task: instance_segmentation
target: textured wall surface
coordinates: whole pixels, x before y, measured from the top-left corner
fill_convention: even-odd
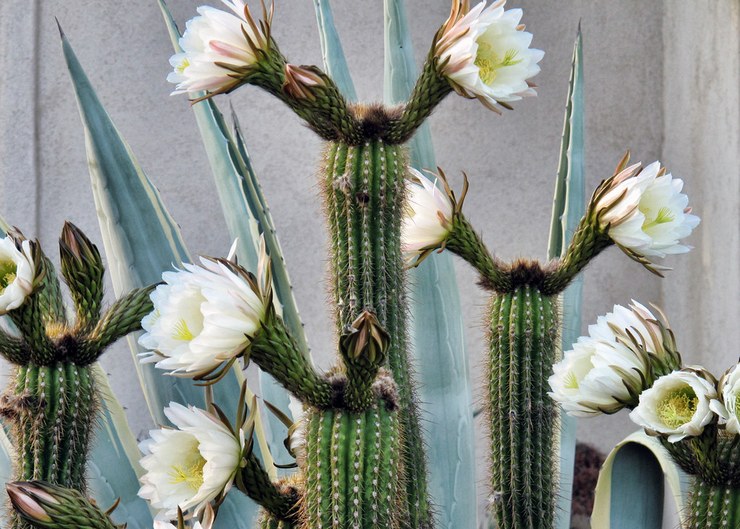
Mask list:
[[[738,327],[738,4],[733,0],[704,0],[700,18],[687,2],[522,1],[515,4],[525,10],[524,22],[534,35],[534,46],[547,51],[537,81],[540,97],[515,104],[515,110],[498,117],[477,103],[451,96],[430,119],[439,163],[459,184],[459,171],[466,170],[472,183],[466,213],[500,257],[544,257],[573,40],[579,19],[583,24],[586,86],[586,163],[588,192],[610,173],[625,150],[632,149],[633,159],[649,162],[659,158],[684,181],[696,212],[705,220],[690,243],[698,247],[690,256],[670,260],[676,270],[661,282],[612,248],[586,271],[584,316],[586,325],[614,305],[634,299],[663,304],[690,361],[705,361],[716,370],[737,359]],[[85,159],[84,139],[71,86],[66,74],[54,18],[58,17],[101,98],[180,225],[192,253],[223,255],[230,245],[203,149],[185,96],[170,97],[166,78],[171,47],[154,0],[109,1],[3,0],[0,9],[0,212],[8,221],[41,240],[51,255],[64,219],[70,219],[100,243]],[[288,109],[258,90],[248,86],[218,101],[223,109],[231,100],[243,124],[255,167],[272,208],[312,347],[321,366],[328,366],[332,356],[332,327],[326,303],[325,235],[315,177],[321,144]],[[334,1],[335,15],[361,100],[379,100],[382,94],[383,50],[381,2]],[[277,0],[274,33],[283,51],[295,63],[320,64],[321,59],[312,1]],[[150,426],[128,351],[121,345],[110,352],[103,362],[138,434]],[[474,274],[462,263],[458,268],[475,380],[481,371],[483,295],[474,284]],[[417,57],[423,59],[434,32],[447,16],[448,0],[409,0],[408,6]],[[581,422],[580,437],[606,450],[632,429],[626,415]],[[181,24],[194,15],[198,1],[170,0],[172,12]]]

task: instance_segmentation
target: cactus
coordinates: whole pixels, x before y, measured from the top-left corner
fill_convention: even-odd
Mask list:
[[[30,243],[36,278],[33,290],[20,306],[10,311],[9,316],[20,332],[20,338],[3,333],[1,354],[14,364],[13,380],[3,396],[0,410],[10,427],[16,448],[15,476],[18,481],[38,480],[85,493],[85,472],[91,434],[96,422],[100,397],[92,364],[113,341],[139,328],[141,318],[151,310],[150,288],[136,289],[120,299],[101,317],[103,265],[98,250],[77,227],[67,222],[64,227],[60,241],[63,275],[71,291],[77,317],[77,322],[66,322],[58,280],[53,267],[36,242]],[[14,517],[13,528],[27,527],[22,518]],[[11,235],[19,247],[26,242],[19,233]]]

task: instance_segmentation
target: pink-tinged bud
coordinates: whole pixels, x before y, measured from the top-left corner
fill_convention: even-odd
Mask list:
[[[305,99],[314,100],[316,97],[312,90],[316,87],[324,86],[324,81],[314,67],[300,66],[285,64],[285,80],[283,88],[287,94],[296,99]]]
[[[11,482],[6,485],[6,490],[14,508],[21,516],[29,520],[45,523],[51,522],[52,518],[47,513],[38,501],[56,504],[60,503],[58,501],[42,489],[28,482]]]

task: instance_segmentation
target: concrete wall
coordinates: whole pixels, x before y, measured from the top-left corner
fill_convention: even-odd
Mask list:
[[[518,103],[501,118],[474,102],[451,96],[431,118],[438,163],[454,176],[465,169],[472,181],[465,212],[500,257],[544,257],[573,40],[579,19],[584,33],[588,190],[609,174],[625,150],[632,149],[633,159],[649,162],[659,158],[684,181],[696,211],[705,221],[690,242],[698,248],[691,256],[670,260],[677,269],[661,282],[614,249],[599,258],[586,272],[584,324],[630,298],[663,304],[691,361],[706,361],[718,371],[738,357],[738,4],[733,0],[705,0],[701,2],[577,1],[542,2],[523,0],[524,21],[534,36],[534,45],[547,51],[537,81],[539,98]],[[69,218],[100,243],[87,172],[83,135],[53,16],[58,17],[104,103],[181,226],[192,252],[220,256],[230,247],[207,163],[186,97],[170,97],[166,77],[171,48],[154,0],[109,1],[3,0],[0,11],[0,212],[30,236],[38,236],[51,255],[63,221]],[[329,366],[333,342],[329,311],[325,304],[326,278],[325,238],[315,177],[320,143],[284,106],[249,86],[229,96],[243,124],[254,163],[278,227],[311,344],[321,366]],[[335,13],[361,99],[376,100],[382,96],[382,10],[377,2],[334,2]],[[277,1],[274,33],[283,51],[293,62],[321,64],[312,1]],[[127,408],[136,434],[150,428],[128,351],[119,345],[103,359],[115,389]],[[483,347],[481,321],[486,297],[474,286],[474,274],[463,264],[458,268],[476,384]],[[448,0],[409,0],[408,6],[417,57],[423,59],[434,32],[447,15]],[[606,450],[633,429],[625,414],[580,423],[580,437]],[[170,0],[172,11],[180,24],[194,15],[199,2]]]

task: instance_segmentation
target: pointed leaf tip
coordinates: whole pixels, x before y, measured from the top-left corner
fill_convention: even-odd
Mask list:
[[[60,38],[63,40],[67,39],[66,38],[66,36],[62,28],[59,20],[58,17],[55,16],[54,18],[57,25],[58,30],[60,34]]]

